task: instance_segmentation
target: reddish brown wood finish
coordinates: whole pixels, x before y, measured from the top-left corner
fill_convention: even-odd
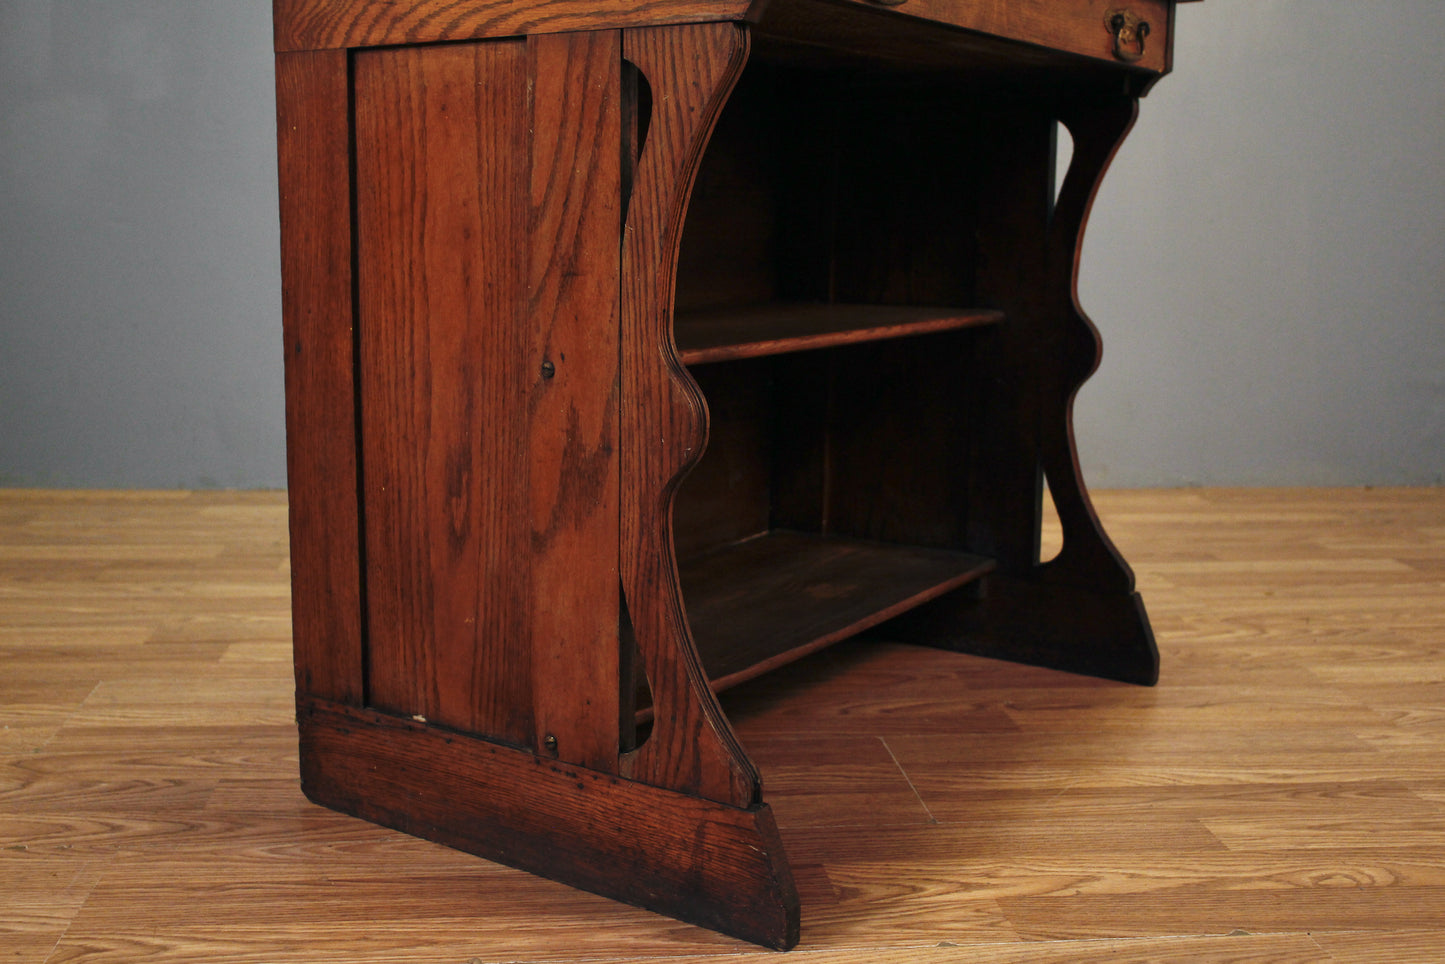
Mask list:
[[[367,570],[369,700],[378,708],[517,744],[532,741],[527,400],[531,332],[525,306],[528,249],[516,228],[527,223],[528,46],[521,40],[438,47],[404,47],[358,53],[355,59],[360,368]]]
[[[760,780],[714,698],[690,634],[679,589],[672,530],[672,507],[676,487],[706,445],[706,406],[696,386],[679,361],[673,340],[672,319],[676,259],[688,198],[700,158],[718,114],[747,58],[747,32],[731,24],[710,25],[630,30],[624,33],[624,54],[650,89],[652,110],[634,180],[623,245],[623,393],[621,567],[626,602],[656,709],[656,722],[646,743],[626,758],[623,772],[642,781],[742,807],[754,805],[760,797]]]
[[[347,68],[345,52],[278,54],[276,64],[282,253],[282,300],[284,331],[295,669],[298,693],[358,705],[364,697],[360,527],[357,494],[357,440],[352,291],[350,170]]]
[[[744,19],[755,0],[654,0],[646,4],[617,0],[476,0],[462,3],[455,0],[274,0],[275,48],[279,51],[412,44],[649,25]]]
[[[619,291],[621,212],[621,34],[616,31],[536,36],[529,40],[535,78],[532,99],[530,280],[527,319],[532,390],[527,436],[530,476],[531,629],[536,747],[563,760],[606,772],[617,771],[619,747],[619,428],[620,418]]]
[[[1115,62],[1114,39],[1107,23],[1109,11],[1126,8],[1151,24],[1150,38],[1146,40],[1144,54],[1136,65],[1155,71],[1168,70],[1171,5],[1169,0],[971,0],[909,0],[906,4],[888,9],[891,15],[919,18],[932,23],[944,23],[1013,40]],[[878,0],[837,0],[845,5],[877,10]]]
[[[1098,524],[1080,474],[1071,425],[1072,398],[1098,362],[1098,335],[1074,298],[1080,238],[1097,185],[1134,117],[1135,99],[1167,67],[1173,0],[1122,0],[1161,22],[1143,62],[1115,62],[1100,0],[913,0],[901,11],[858,0],[686,0],[587,7],[570,0],[275,0],[297,684],[304,788],[322,804],[777,948],[797,942],[799,903],[758,777],[713,692],[883,622],[894,638],[1151,683],[1158,659],[1131,573]],[[1040,484],[1046,475],[1060,514],[1064,550],[1039,562]],[[1075,159],[1054,204],[1054,124],[1073,132]],[[634,747],[639,705],[653,722]]]
[[[772,303],[749,308],[729,308],[691,313],[677,318],[676,330],[682,363],[692,365],[820,349],[849,344],[915,336],[1001,322],[1002,312],[977,309],[940,308],[908,306]]]
[[[650,786],[382,714],[321,702],[306,702],[300,712],[303,787],[314,801],[371,821],[773,948],[788,949],[798,942],[798,899],[769,807],[737,808]]]
[[[617,295],[620,155],[620,38],[614,31],[464,45],[363,51],[355,57],[363,447],[365,455],[371,705],[615,771],[618,748],[617,661],[617,569],[617,533]]]
[[[862,631],[987,574],[994,567],[991,560],[962,553],[776,530],[725,550],[708,554],[681,566],[681,576],[690,623],[711,684],[716,692],[753,678]]]

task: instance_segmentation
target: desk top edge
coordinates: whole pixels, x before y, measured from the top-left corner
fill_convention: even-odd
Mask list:
[[[499,38],[579,30],[617,29],[725,21],[758,23],[769,8],[788,5],[786,0],[619,0],[356,0],[273,0],[274,45],[277,53]],[[1027,26],[1031,15],[1014,12],[1023,7],[1037,10],[1033,17],[1050,16],[1056,7],[1061,16],[1078,17],[1078,8],[1098,6],[1100,0],[956,0],[941,11],[938,2],[913,3],[911,18],[938,22],[941,28],[973,29],[1009,40],[1030,42],[1026,27],[1000,31],[999,24],[1005,20]],[[854,7],[887,16],[910,16],[909,8],[879,5],[873,0],[829,0],[840,7]],[[1172,7],[1174,3],[1198,0],[1137,0],[1144,6]]]

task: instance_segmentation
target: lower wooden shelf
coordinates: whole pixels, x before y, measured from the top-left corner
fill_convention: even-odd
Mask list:
[[[1000,311],[976,308],[852,304],[780,303],[679,313],[675,321],[675,335],[681,360],[688,365],[696,365],[942,332],[1002,322],[1004,315]]]
[[[992,559],[953,551],[780,530],[775,530],[682,563],[678,569],[692,632],[714,690],[720,690],[755,677],[867,629],[978,578],[995,568]]]

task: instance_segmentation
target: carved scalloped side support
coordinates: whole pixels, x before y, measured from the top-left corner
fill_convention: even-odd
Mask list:
[[[1057,557],[1036,567],[1024,582],[1011,584],[1006,579],[993,588],[993,604],[1029,641],[1030,661],[1087,674],[1152,685],[1158,678],[1159,656],[1148,617],[1136,588],[1133,571],[1108,537],[1089,498],[1080,467],[1073,422],[1073,403],[1079,389],[1098,367],[1103,349],[1099,332],[1077,302],[1077,278],[1084,231],[1092,204],[1109,166],[1137,117],[1138,99],[1124,96],[1070,102],[1061,106],[1057,117],[1074,138],[1073,156],[1051,216],[1045,244],[1043,272],[1045,315],[1052,352],[1039,368],[1040,403],[1037,452],[1039,468],[1048,481],[1063,533],[1063,545]]]
[[[992,150],[980,200],[979,293],[982,303],[1004,309],[1006,323],[981,335],[977,397],[981,419],[969,487],[968,549],[994,557],[999,565],[976,599],[952,593],[889,625],[898,638],[1003,659],[1149,685],[1158,679],[1158,652],[1131,570],[1107,537],[1090,502],[1079,465],[1072,422],[1073,398],[1098,364],[1101,350],[1098,332],[1076,303],[1076,278],[1082,236],[1089,209],[1112,157],[1132,125],[1138,105],[1131,96],[1095,91],[1061,103],[1043,102],[999,112],[986,122]],[[1063,549],[1055,559],[1040,564],[1041,482],[1047,478],[1064,533]],[[1052,142],[1056,120],[1065,124],[1075,138],[1073,159],[1056,202],[1052,190]]]
[[[1073,404],[1079,389],[1097,369],[1102,355],[1102,342],[1097,328],[1078,303],[1077,282],[1083,236],[1089,212],[1108,167],[1139,113],[1137,99],[1125,98],[1098,105],[1071,105],[1062,110],[1060,120],[1074,138],[1074,152],[1054,209],[1047,241],[1047,274],[1058,290],[1062,320],[1059,369],[1048,390],[1040,436],[1040,458],[1061,523],[1064,545],[1057,556],[1039,568],[1042,579],[1109,592],[1133,593],[1134,573],[1106,534],[1088,496],[1080,466],[1073,423]]]
[[[707,440],[707,410],[699,388],[678,359],[672,332],[676,264],[685,214],[699,164],[717,117],[746,61],[749,45],[745,27],[723,23],[624,30],[623,55],[644,77],[653,97],[645,141],[637,166],[624,230],[622,272],[623,386],[621,564],[623,589],[656,710],[652,730],[644,745],[624,756],[621,772],[632,779],[744,808],[760,802],[761,780],[732,731],[708,683],[684,612],[672,536],[672,506],[678,485],[701,456]]]

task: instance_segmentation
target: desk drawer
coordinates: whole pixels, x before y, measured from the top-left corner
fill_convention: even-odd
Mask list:
[[[848,6],[889,11],[899,16],[942,23],[1072,53],[1161,72],[1169,69],[1170,0],[841,0]]]

